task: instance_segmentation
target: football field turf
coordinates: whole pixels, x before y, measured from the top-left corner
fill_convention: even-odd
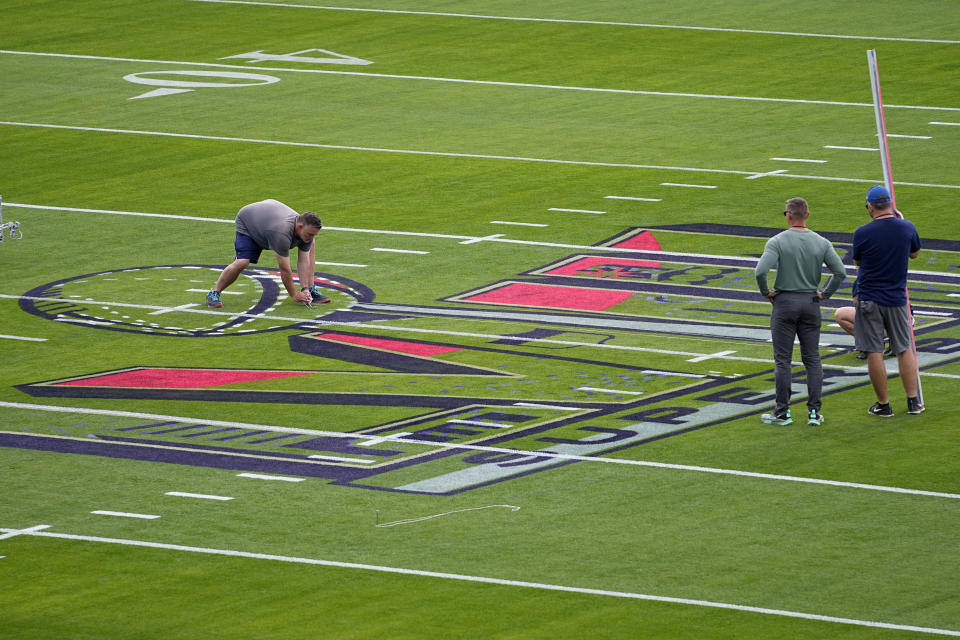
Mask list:
[[[3,228],[0,262],[0,639],[205,638],[909,638],[960,636],[960,413],[951,394],[960,380],[960,235],[954,214],[960,187],[959,7],[950,2],[703,2],[400,0],[261,2],[235,0],[6,1],[0,51],[0,177]],[[875,397],[864,367],[832,313],[848,303],[856,271],[848,254],[868,187],[883,181],[866,51],[877,50],[898,208],[917,226],[924,245],[908,276],[926,413],[909,416],[894,359],[887,359],[894,418],[867,415]],[[775,405],[768,302],[757,293],[753,269],[767,239],[784,228],[783,202],[798,195],[811,203],[810,227],[833,241],[849,272],[839,292],[823,304],[824,425],[806,425],[804,368],[795,366],[792,426],[770,426],[759,419]],[[270,251],[223,294],[224,308],[208,309],[203,297],[233,255],[234,217],[240,206],[268,198],[318,213],[317,283],[333,301],[307,308],[287,298]]]

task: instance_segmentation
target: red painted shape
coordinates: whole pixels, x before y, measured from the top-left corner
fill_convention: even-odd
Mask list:
[[[612,246],[618,248],[652,251],[660,251],[661,247],[654,234],[649,231],[642,231],[642,232],[626,239]]]
[[[135,388],[202,388],[255,381],[266,380],[312,374],[311,372],[236,370],[173,369],[163,368],[145,368],[125,372],[109,373],[99,376],[59,383],[58,386],[130,387]]]
[[[513,283],[466,299],[473,302],[484,302],[539,307],[600,311],[608,309],[631,297],[633,293],[629,291],[567,287],[526,283]]]
[[[599,266],[620,267],[641,267],[658,268],[661,263],[657,261],[640,260],[614,257],[591,256],[580,259],[546,272],[547,275],[584,276],[592,275],[599,278],[609,277],[614,278],[619,277],[616,271],[600,271],[588,272],[591,268]]]
[[[461,348],[404,341],[370,337],[331,333],[327,333],[316,336],[323,339],[396,352],[412,355],[428,357],[462,350]]]

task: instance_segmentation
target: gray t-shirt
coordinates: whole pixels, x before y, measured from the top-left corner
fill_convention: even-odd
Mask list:
[[[303,251],[309,251],[313,242],[303,242],[295,233],[295,227],[299,214],[288,206],[274,199],[269,199],[246,205],[238,212],[235,224],[237,233],[241,233],[250,237],[263,249],[270,249],[280,256],[288,257],[291,249],[295,247]]]

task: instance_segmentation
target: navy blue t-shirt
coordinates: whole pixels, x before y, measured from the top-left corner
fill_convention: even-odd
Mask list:
[[[921,248],[920,240],[914,224],[906,219],[886,218],[873,221],[856,229],[853,237],[852,258],[859,262],[857,289],[858,299],[871,301],[884,306],[902,306],[907,304],[906,286],[909,255]]]

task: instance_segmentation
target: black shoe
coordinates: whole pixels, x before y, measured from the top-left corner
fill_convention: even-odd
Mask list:
[[[895,355],[893,352],[891,343],[887,343],[886,347],[883,353],[883,357],[886,358],[894,356]]]
[[[861,360],[866,360],[868,355],[867,352],[863,351],[857,351],[855,354],[856,359]]]
[[[772,424],[780,426],[787,426],[793,423],[790,410],[789,408],[784,411],[767,414],[764,414],[760,417],[765,424]]]
[[[907,400],[908,414],[919,414],[925,411],[925,407],[919,397],[908,398],[908,396]]]
[[[889,404],[882,404],[877,402],[868,409],[868,413],[874,415],[885,418],[894,416],[892,409]]]
[[[312,299],[312,303],[317,304],[329,303],[331,300],[328,296],[324,295],[316,286],[312,286],[309,290]]]

